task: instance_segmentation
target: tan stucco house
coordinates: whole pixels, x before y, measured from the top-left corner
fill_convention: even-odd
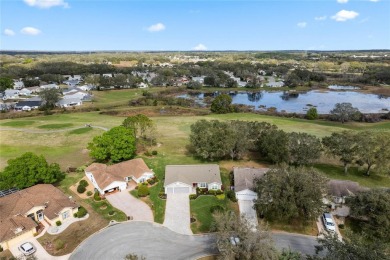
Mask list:
[[[165,181],[164,183],[165,193],[183,193],[196,194],[196,187],[202,188],[206,188],[209,190],[221,190],[222,184],[219,166],[215,164],[210,164],[206,165],[167,165],[165,169]]]
[[[56,221],[63,221],[69,218],[73,218],[73,214],[77,212],[79,206],[62,192],[51,184],[40,184],[0,197],[0,245],[5,249],[25,239],[33,236],[37,232],[36,228],[39,222],[45,221],[50,225],[56,226]]]
[[[112,165],[108,165],[99,163],[94,163],[89,166],[85,169],[85,174],[97,190],[102,195],[110,193],[116,191],[121,191],[126,190],[129,182],[133,182],[137,184],[142,183],[146,181],[154,176],[154,172],[147,166],[142,158],[138,158],[131,160],[126,161],[116,164]]]

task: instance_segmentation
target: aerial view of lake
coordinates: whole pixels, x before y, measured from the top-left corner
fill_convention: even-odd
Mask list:
[[[336,103],[341,103],[345,102],[350,103],[357,108],[363,113],[386,113],[390,108],[390,97],[380,96],[382,95],[371,94],[349,91],[344,91],[340,92],[336,91],[310,91],[301,93],[277,91],[277,92],[260,91],[258,92],[240,92],[230,94],[233,100],[233,104],[242,104],[252,106],[254,106],[256,110],[265,110],[272,107],[277,108],[277,111],[285,111],[291,113],[305,113],[312,106],[316,107],[319,114],[328,114],[334,107]],[[198,102],[202,102],[204,95],[202,92],[201,94],[191,95],[187,94],[178,96],[184,98],[195,98]]]

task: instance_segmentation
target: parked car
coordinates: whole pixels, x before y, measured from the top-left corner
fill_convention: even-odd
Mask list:
[[[19,251],[20,251],[26,256],[34,254],[36,251],[36,249],[32,243],[28,242],[27,242],[25,243],[24,243],[18,247]]]
[[[323,223],[327,231],[335,232],[336,231],[335,224],[332,217],[330,213],[323,213],[322,218]]]

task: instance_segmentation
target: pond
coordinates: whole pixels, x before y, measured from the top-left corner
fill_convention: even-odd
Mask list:
[[[233,100],[233,104],[242,104],[250,106],[254,106],[256,110],[267,110],[268,108],[275,107],[280,112],[284,111],[290,113],[305,113],[311,107],[316,107],[319,114],[328,114],[334,107],[336,103],[341,103],[346,102],[350,103],[357,108],[363,113],[387,113],[390,109],[390,97],[386,97],[381,95],[360,93],[361,92],[347,91],[310,91],[301,93],[295,92],[278,91],[274,92],[262,91],[256,92],[231,92],[229,93]],[[201,94],[186,94],[178,96],[184,98],[193,98],[197,103],[202,103],[205,96],[202,92]],[[220,93],[213,93],[210,95],[215,96]],[[208,96],[211,94],[205,94]]]

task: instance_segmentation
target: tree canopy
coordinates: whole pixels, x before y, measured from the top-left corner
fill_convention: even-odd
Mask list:
[[[377,190],[373,189],[375,190],[371,190],[358,193],[356,196],[352,197],[347,200],[347,204],[350,208],[350,215],[361,220],[360,225],[365,233],[372,239],[376,238],[381,240],[386,243],[390,243],[390,190]]]
[[[0,92],[2,92],[7,89],[12,89],[14,84],[12,79],[7,77],[0,77]]]
[[[270,234],[265,227],[261,227],[261,231],[255,230],[257,231],[252,230],[245,218],[240,218],[232,211],[227,211],[225,212],[218,212],[213,215],[214,219],[213,225],[215,231],[217,231],[216,235],[218,248],[221,254],[219,258],[231,260],[236,259],[250,260],[255,259],[255,260],[266,259],[278,259],[278,251],[274,248]],[[237,242],[231,242],[234,238],[238,238]]]
[[[9,160],[7,165],[2,173],[0,173],[0,189],[7,189],[15,187],[21,189],[33,186],[33,185],[43,183],[54,183],[59,181],[63,179],[64,175],[57,163],[48,164],[46,160],[42,155],[40,156],[30,152],[27,152],[17,158]]]
[[[118,162],[131,159],[135,156],[136,150],[136,142],[135,131],[131,128],[127,128],[123,126],[119,126],[113,128],[99,136],[94,137],[92,142],[88,144],[88,148],[90,151],[90,155],[98,161],[102,161],[105,162],[110,160],[113,162]]]
[[[127,128],[134,129],[137,137],[146,138],[148,133],[150,134],[155,129],[155,125],[153,121],[148,117],[146,115],[140,114],[136,114],[138,115],[128,117],[123,121],[122,126],[123,126]]]
[[[60,95],[59,90],[53,88],[51,89],[45,89],[40,91],[39,94],[39,95],[44,102],[42,103],[44,104],[43,106],[48,109],[53,109],[56,105],[56,104],[60,99]]]
[[[258,195],[258,199],[254,201],[256,209],[259,213],[264,215],[266,219],[277,219],[287,221],[297,218],[305,220],[313,220],[317,218],[322,211],[322,200],[327,188],[326,183],[327,180],[316,170],[312,168],[281,167],[269,170],[267,174],[255,181],[255,190]]]
[[[351,103],[337,103],[333,109],[330,112],[331,119],[336,120],[334,121],[339,121],[342,123],[348,122],[349,121],[359,119],[357,118],[361,115],[358,109],[353,107]]]
[[[214,99],[211,104],[211,111],[214,113],[223,114],[232,112],[232,108],[231,103],[232,103],[232,99],[229,95],[225,94],[221,94]]]

